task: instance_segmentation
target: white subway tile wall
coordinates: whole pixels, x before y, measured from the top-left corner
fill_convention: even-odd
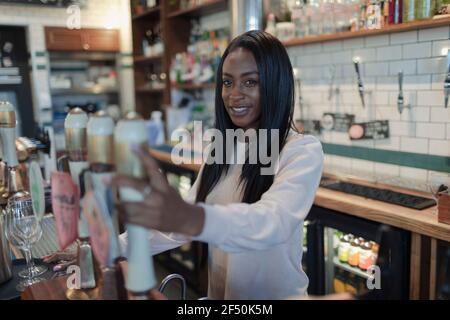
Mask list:
[[[34,106],[38,110],[49,107],[50,98],[49,81],[49,73],[48,68],[45,70],[37,70],[37,66],[41,58],[35,56],[35,52],[46,52],[45,41],[44,26],[56,26],[65,27],[68,19],[72,13],[68,12],[66,8],[57,8],[40,6],[38,7],[30,5],[10,5],[0,4],[0,25],[18,25],[27,27],[28,37],[28,46],[32,56],[33,76],[32,81]],[[87,2],[86,6],[81,9],[81,27],[98,28],[111,28],[120,30],[121,51],[124,53],[132,53],[132,47],[130,5],[129,0],[96,0]],[[134,79],[132,69],[119,69],[120,87],[121,94],[120,99],[121,107],[128,108],[134,105]],[[35,112],[36,117],[36,121],[39,121],[39,112]]]
[[[322,133],[321,140],[328,143],[366,147],[385,150],[399,151],[450,157],[450,107],[445,110],[443,88],[447,62],[443,49],[450,48],[450,26],[361,38],[335,41],[289,48],[289,52],[293,65],[300,68],[304,103],[303,118],[319,120],[324,112],[347,112],[355,114],[356,121],[377,120],[390,120],[390,139],[375,141],[351,141],[346,133],[334,132]],[[326,168],[337,168],[358,172],[364,171],[369,175],[378,175],[387,174],[400,178],[420,180],[423,186],[427,179],[427,170],[335,156],[326,154]],[[360,57],[363,84],[366,90],[366,109],[362,108],[357,89],[356,76],[352,60],[356,56]],[[410,109],[404,109],[401,115],[397,110],[398,86],[398,73],[401,69],[404,74],[403,92],[406,105],[410,103]],[[336,69],[334,89],[338,89],[340,95],[327,99],[330,83],[330,67],[333,63]],[[299,117],[298,106],[295,111],[295,116]]]

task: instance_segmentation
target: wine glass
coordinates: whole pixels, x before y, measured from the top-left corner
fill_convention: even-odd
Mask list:
[[[43,274],[47,272],[48,271],[48,267],[44,265],[40,264],[36,264],[35,260],[33,258],[31,261],[31,266],[33,277],[35,277]],[[28,276],[28,269],[26,268],[18,272],[18,276],[21,278],[27,278]],[[43,234],[42,228],[38,228],[40,229],[40,234],[38,237],[39,240],[42,236],[42,232]],[[24,252],[22,250],[23,255],[25,256]]]
[[[42,235],[42,230],[39,221],[32,208],[32,201],[30,195],[25,192],[18,192],[8,199],[6,210],[6,236],[10,243],[19,248],[24,252],[27,265],[28,277],[20,282],[17,286],[16,289],[21,292],[33,284],[41,281],[44,279],[38,277],[33,274],[33,260],[31,254],[32,245],[37,242]]]
[[[431,172],[428,181],[428,188],[434,200],[438,203],[439,193],[444,191],[448,191],[450,187],[450,175],[445,173]],[[433,211],[437,214],[437,209],[436,207]]]

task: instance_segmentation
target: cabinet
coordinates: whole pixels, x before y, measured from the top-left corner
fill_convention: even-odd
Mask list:
[[[63,27],[46,27],[45,30],[46,46],[48,51],[90,51],[113,52],[118,52],[120,48],[119,30],[89,29],[75,29],[71,30]]]
[[[227,0],[209,0],[197,1],[195,6],[186,8],[181,4],[188,2],[176,0],[174,1],[158,1],[159,5],[151,8],[139,9],[130,1],[133,14],[132,19],[132,27],[133,39],[136,109],[144,118],[148,118],[153,110],[163,110],[172,103],[172,89],[184,90],[193,92],[213,88],[210,84],[200,85],[190,85],[179,87],[171,85],[169,77],[171,63],[177,53],[186,52],[189,44],[191,29],[191,19],[199,20],[202,16],[227,10],[229,4]],[[143,41],[156,33],[162,40],[164,50],[162,54],[146,55],[143,49]],[[152,77],[160,80],[153,82]],[[151,84],[156,82],[158,85]]]

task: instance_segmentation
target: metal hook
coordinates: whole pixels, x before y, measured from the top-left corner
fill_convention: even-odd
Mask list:
[[[182,276],[178,274],[171,274],[169,275],[163,279],[160,285],[158,290],[162,293],[163,293],[165,289],[169,282],[170,282],[173,280],[179,280],[181,284],[181,300],[186,300],[186,282],[183,276]]]

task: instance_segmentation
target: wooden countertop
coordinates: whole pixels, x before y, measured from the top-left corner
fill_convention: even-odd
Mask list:
[[[415,210],[404,207],[332,190],[319,187],[316,196],[314,204],[321,207],[330,209],[354,216],[386,224],[435,238],[450,242],[450,225],[439,223],[436,216],[432,211],[437,207],[433,207],[422,210]],[[430,195],[424,192],[401,188],[380,183],[373,183],[356,179],[357,178],[335,176],[325,173],[324,177],[332,178],[342,181],[347,181],[369,186],[377,187],[419,196],[430,198]],[[157,160],[173,164],[170,153],[154,150],[150,150],[151,155]],[[192,163],[183,163],[178,166],[194,171],[198,173],[201,165]]]

